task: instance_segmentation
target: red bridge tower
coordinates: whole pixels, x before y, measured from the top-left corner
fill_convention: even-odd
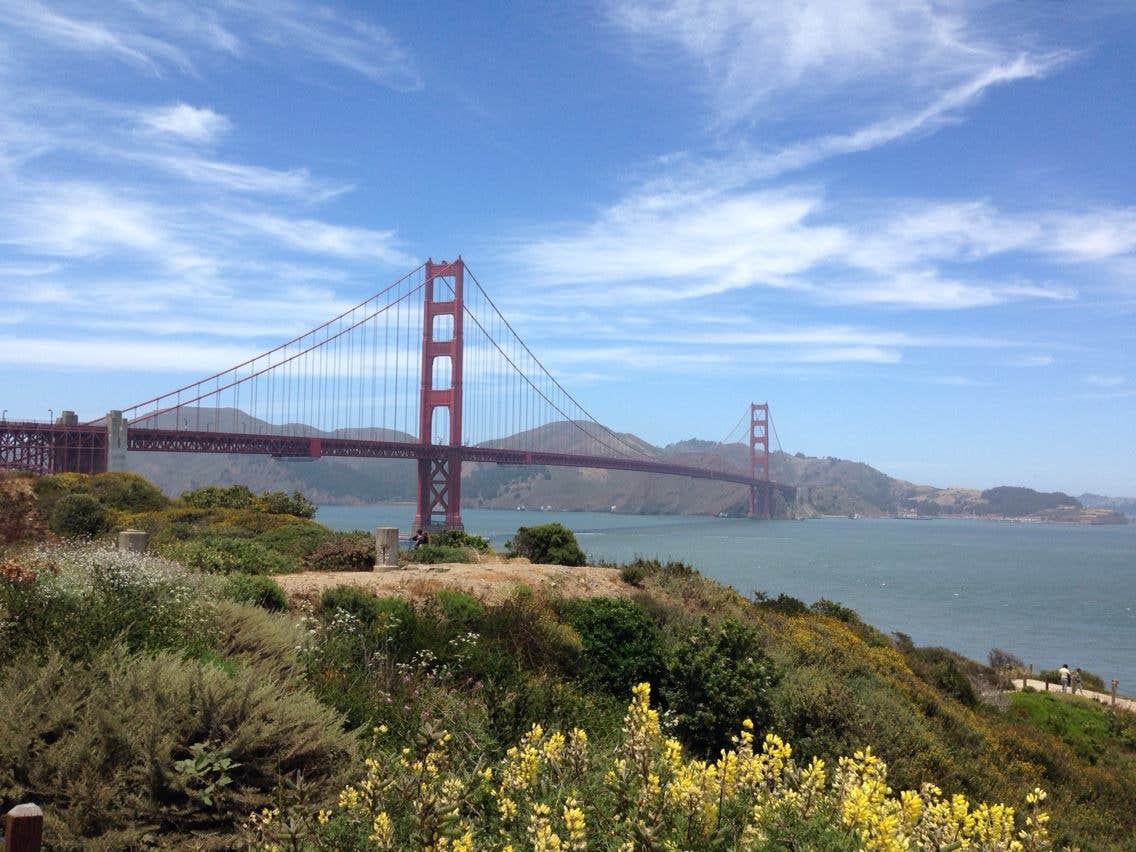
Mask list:
[[[767,519],[771,518],[770,495],[769,421],[769,407],[767,403],[751,403],[749,436],[750,454],[750,468],[752,477],[763,481],[759,496],[757,484],[750,485],[748,509],[747,517]]]
[[[437,263],[427,260],[425,271],[419,442],[435,451],[418,460],[417,504],[414,527],[432,529],[462,529],[460,505],[461,494],[462,438],[463,295],[464,265],[460,255],[455,261]],[[434,443],[435,414],[442,409],[447,414],[448,440],[445,445]],[[435,379],[441,381],[444,375],[436,375],[435,362],[440,358],[449,360],[449,387],[435,387]],[[452,318],[449,323],[436,321],[446,317]]]

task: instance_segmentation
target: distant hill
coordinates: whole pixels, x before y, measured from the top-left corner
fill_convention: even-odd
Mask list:
[[[1061,492],[1045,493],[1004,485],[984,491],[919,485],[889,476],[862,462],[777,452],[771,455],[771,478],[798,487],[797,504],[788,506],[778,497],[773,508],[776,516],[857,515],[869,517],[896,516],[922,518],[945,516],[1009,517],[1088,523],[1124,523],[1125,517],[1110,506],[1079,500]],[[682,477],[578,468],[532,467],[469,463],[463,466],[463,504],[469,507],[514,509],[518,507],[651,514],[741,515],[746,511],[748,492],[744,486]],[[133,453],[129,455],[130,469],[146,476],[171,494],[208,484],[244,483],[255,490],[300,490],[320,504],[357,504],[415,499],[416,469],[414,461],[366,459],[279,460],[264,456]],[[691,439],[658,448],[631,434],[593,432],[606,443],[629,445],[648,455],[683,464],[746,470],[750,454],[746,446]],[[596,444],[573,424],[562,421],[486,444],[490,446],[594,453]],[[182,417],[239,424],[241,430],[269,433],[277,430],[319,436],[413,441],[407,433],[379,429],[324,432],[308,427],[274,427],[234,409],[205,409]]]
[[[1110,497],[1088,493],[1079,496],[1079,500],[1085,507],[1090,508],[1108,509],[1119,512],[1130,518],[1136,518],[1136,498]]]

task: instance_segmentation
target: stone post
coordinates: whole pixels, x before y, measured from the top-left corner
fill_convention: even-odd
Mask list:
[[[137,553],[145,553],[147,549],[150,534],[144,531],[132,529],[128,529],[119,532],[117,542],[119,550]]]
[[[127,466],[127,424],[120,410],[109,411],[106,417],[107,439],[107,471],[125,471]]]
[[[384,527],[376,527],[375,532],[376,560],[374,570],[389,570],[398,568],[399,545],[398,528]]]
[[[39,806],[31,803],[15,805],[6,815],[4,821],[5,834],[3,847],[6,852],[40,852],[42,845],[43,811]]]

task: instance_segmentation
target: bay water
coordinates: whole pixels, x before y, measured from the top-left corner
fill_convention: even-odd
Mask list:
[[[558,521],[573,529],[592,560],[627,561],[637,556],[680,560],[747,595],[758,589],[774,596],[783,592],[810,603],[824,597],[854,608],[866,621],[885,632],[906,632],[918,645],[941,645],[983,662],[992,646],[1010,651],[1038,669],[1079,666],[1120,683],[1120,693],[1136,694],[1136,525],[1095,527],[1071,525],[1006,523],[940,519],[926,521],[826,518],[799,522],[573,512],[462,510],[467,531],[484,536],[500,550],[518,527]],[[408,532],[414,509],[405,503],[369,506],[321,506],[316,519],[335,529],[372,529],[377,526],[396,526]]]

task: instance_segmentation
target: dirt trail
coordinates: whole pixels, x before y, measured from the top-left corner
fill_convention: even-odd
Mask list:
[[[627,596],[632,588],[620,580],[618,569],[532,564],[522,558],[505,561],[491,561],[468,564],[450,563],[431,565],[412,565],[402,569],[368,572],[305,572],[273,577],[290,597],[316,597],[328,588],[339,585],[351,585],[370,590],[379,595],[396,595],[418,600],[443,587],[460,589],[488,602],[499,601],[508,597],[517,584],[522,583],[539,590],[570,597]]]

